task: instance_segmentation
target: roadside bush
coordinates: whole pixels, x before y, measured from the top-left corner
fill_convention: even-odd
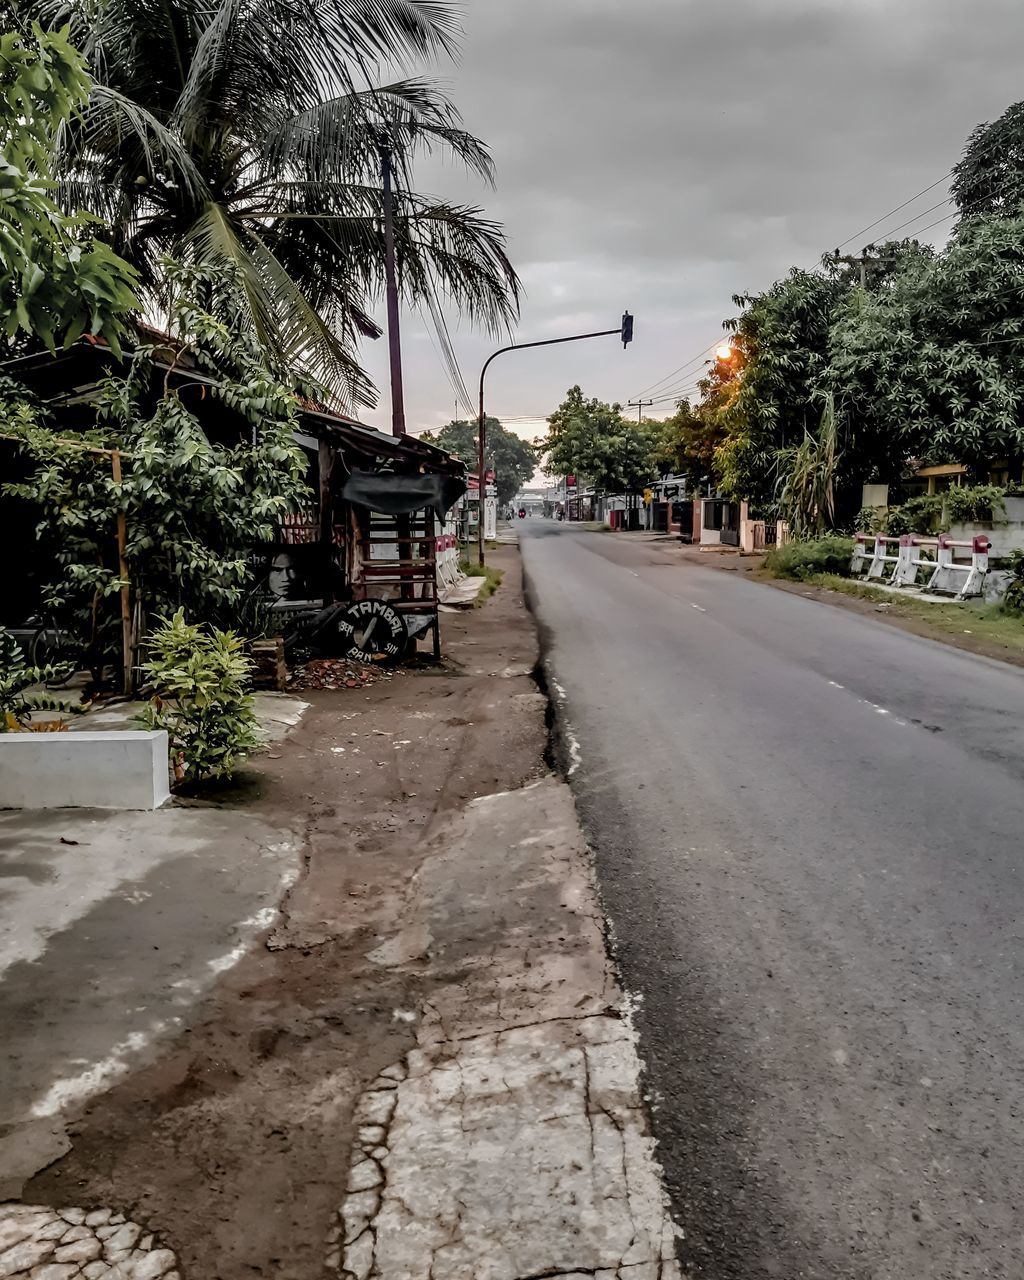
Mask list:
[[[921,494],[908,500],[899,506],[890,509],[886,523],[886,532],[891,536],[896,537],[911,533],[922,535],[930,535],[939,531],[942,522],[943,504],[943,496],[935,494]]]
[[[765,560],[766,568],[776,576],[799,581],[805,581],[819,574],[833,574],[845,577],[849,576],[854,543],[852,538],[837,536],[829,536],[812,540],[788,543],[769,552]]]
[[[252,697],[245,692],[253,664],[243,651],[244,640],[234,633],[187,623],[181,608],[171,618],[163,620],[148,638],[149,660],[142,665],[151,687],[151,701],[141,718],[147,728],[168,731],[171,763],[176,781],[230,776],[238,763],[260,744]]]
[[[996,522],[1005,512],[1005,494],[1002,489],[991,485],[979,485],[971,487],[952,487],[944,494],[947,522],[947,527],[954,524],[988,522]]]
[[[1002,612],[1018,617],[1024,617],[1024,551],[1016,549],[1011,553],[1009,567],[1011,577],[1005,590],[1001,603]]]

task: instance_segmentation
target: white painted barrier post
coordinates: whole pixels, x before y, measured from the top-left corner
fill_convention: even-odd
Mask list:
[[[899,567],[900,557],[899,553],[890,555],[887,548],[892,544],[899,548],[900,539],[896,537],[888,537],[881,534],[877,534],[871,563],[866,574],[866,581],[887,579],[890,583],[894,578]]]
[[[930,588],[938,562],[939,539],[935,538],[928,538],[910,534],[900,537],[900,548],[897,566],[893,579],[895,585],[901,587],[913,587],[919,585],[917,578],[919,570],[924,569],[930,574],[926,586]],[[932,554],[917,555],[918,549]]]
[[[872,557],[875,539],[874,535],[863,533],[855,533],[854,538],[854,547],[850,571],[852,577],[860,577],[865,573],[866,567],[870,562],[867,548],[870,542],[872,549]]]
[[[954,540],[948,535],[939,535],[937,565],[928,586],[929,591],[954,595],[961,600],[982,595],[989,567],[990,540],[984,535],[979,535],[970,540]],[[971,562],[956,560],[956,548],[971,548]],[[958,586],[959,575],[965,575],[962,585]]]

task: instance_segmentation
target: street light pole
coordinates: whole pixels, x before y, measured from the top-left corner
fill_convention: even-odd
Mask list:
[[[478,448],[478,483],[479,505],[478,528],[478,562],[482,568],[485,564],[485,531],[484,516],[486,497],[486,480],[485,453],[486,449],[485,378],[488,367],[498,356],[514,351],[572,342],[613,335],[621,337],[624,348],[633,337],[633,317],[626,311],[619,328],[561,338],[514,344],[502,348],[492,353],[485,362],[481,371],[479,385]]]

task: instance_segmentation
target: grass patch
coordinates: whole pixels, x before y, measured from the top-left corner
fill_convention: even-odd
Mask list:
[[[766,557],[765,566],[774,576],[800,581],[811,581],[818,575],[825,574],[838,576],[848,574],[854,546],[853,539],[839,536],[830,536],[814,540],[790,542],[769,551]]]
[[[812,574],[801,580],[806,585],[887,606],[886,613],[892,616],[909,619],[922,626],[933,638],[951,641],[965,647],[971,647],[971,642],[1007,650],[1020,657],[1024,657],[1024,620],[1003,611],[999,604],[971,603],[928,604],[909,596],[898,596],[861,582],[848,579],[835,574]]]
[[[481,566],[477,563],[463,561],[461,566],[467,577],[484,577],[485,581],[476,598],[476,604],[481,604],[494,594],[502,582],[504,571],[488,565]]]

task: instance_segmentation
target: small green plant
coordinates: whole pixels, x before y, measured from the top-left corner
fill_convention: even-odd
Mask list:
[[[800,581],[805,581],[820,574],[834,574],[844,577],[849,576],[854,543],[850,537],[830,536],[812,540],[790,542],[769,552],[764,565],[775,576]]]
[[[874,534],[881,532],[886,528],[886,519],[887,513],[885,507],[862,507],[854,518],[854,532]]]
[[[947,526],[958,524],[986,522],[996,522],[1005,512],[1005,492],[996,486],[988,485],[979,485],[971,487],[952,486],[945,494],[945,503]]]
[[[76,714],[85,710],[81,705],[55,698],[47,694],[33,690],[32,686],[64,678],[70,674],[69,669],[50,665],[41,667],[29,665],[18,642],[7,629],[0,627],[0,732],[21,731],[31,728],[30,718],[33,711],[48,710]]]
[[[797,538],[821,537],[835,519],[835,484],[840,462],[839,432],[834,402],[829,396],[822,417],[820,430],[817,436],[806,430],[804,440],[798,447],[779,451],[777,493],[780,513]]]
[[[1002,612],[1018,617],[1024,616],[1024,551],[1016,548],[1011,554],[1008,566],[1011,576],[1004,593],[1001,603]]]
[[[164,619],[148,639],[149,660],[143,665],[153,697],[141,718],[147,728],[167,730],[174,779],[193,781],[210,777],[230,777],[237,764],[260,743],[252,697],[244,691],[253,667],[243,650],[244,640],[236,634],[188,623],[181,608],[170,618]]]

